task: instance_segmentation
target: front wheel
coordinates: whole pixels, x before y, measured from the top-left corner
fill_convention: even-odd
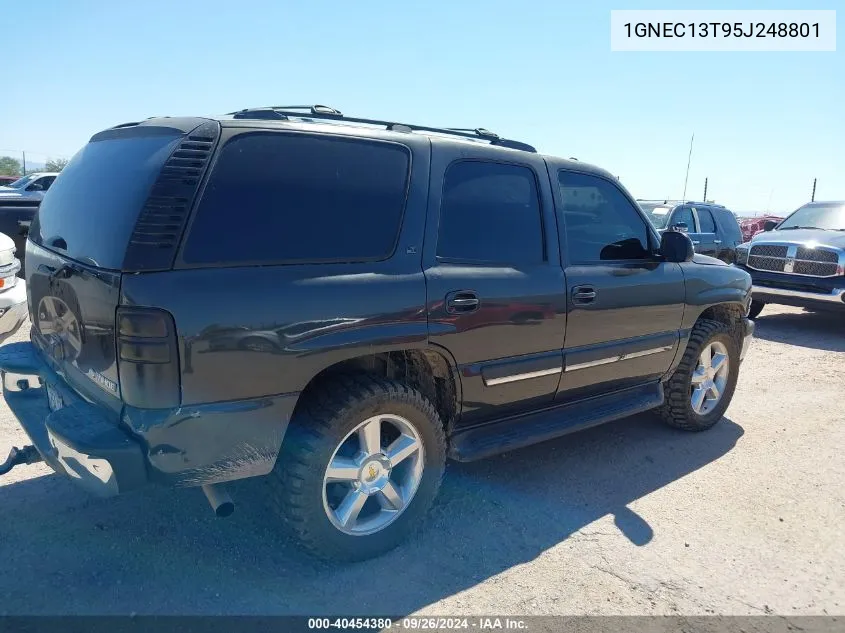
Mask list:
[[[660,412],[664,420],[673,427],[691,431],[702,431],[710,428],[720,420],[729,405],[735,389],[738,376],[740,351],[729,326],[717,321],[701,319],[694,326],[684,355],[678,367],[665,386],[665,402]]]
[[[276,468],[269,478],[272,502],[284,521],[309,550],[323,558],[350,561],[375,557],[395,547],[422,523],[437,493],[445,467],[446,453],[443,425],[435,408],[420,392],[402,383],[372,376],[356,375],[327,384],[311,393],[294,414],[285,437]]]

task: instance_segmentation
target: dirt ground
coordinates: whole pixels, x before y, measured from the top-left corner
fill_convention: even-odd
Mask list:
[[[0,479],[0,561],[0,614],[404,614],[467,615],[592,614],[845,614],[845,413],[845,317],[769,306],[757,320],[757,336],[742,367],[738,389],[725,419],[707,433],[689,434],[668,428],[646,414],[481,462],[450,465],[441,496],[427,529],[407,544],[380,559],[346,567],[314,562],[278,533],[262,501],[262,486],[250,481],[232,486],[238,509],[230,519],[214,519],[200,490],[151,489],[114,499],[94,499],[40,465],[25,466]],[[0,451],[27,442],[4,403],[0,405]]]

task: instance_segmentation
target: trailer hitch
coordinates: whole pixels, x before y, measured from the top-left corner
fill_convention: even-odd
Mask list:
[[[33,464],[44,460],[33,445],[28,445],[20,449],[14,447],[11,449],[8,458],[0,466],[0,476],[4,475],[11,471],[16,465]]]

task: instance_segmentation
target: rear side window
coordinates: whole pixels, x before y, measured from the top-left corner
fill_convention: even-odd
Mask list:
[[[700,228],[700,233],[716,233],[716,225],[709,209],[703,208],[697,208],[697,212],[699,220]]]
[[[736,216],[730,211],[726,209],[722,209],[714,212],[716,214],[719,226],[724,231],[726,239],[737,242],[742,242],[742,235]]]
[[[40,205],[29,234],[34,242],[80,261],[104,268],[121,270],[129,241],[139,214],[162,167],[183,137],[176,132],[172,134],[152,130],[148,136],[113,137],[90,142],[76,154],[55,180]]]
[[[437,250],[437,257],[449,260],[510,265],[538,264],[544,261],[543,227],[537,185],[533,170],[525,166],[477,161],[459,161],[449,166],[444,179]]]
[[[251,133],[235,137],[222,148],[193,219],[182,256],[186,264],[240,264],[379,260],[391,256],[397,242],[407,193],[410,158],[408,149],[400,145],[353,139],[277,133]]]

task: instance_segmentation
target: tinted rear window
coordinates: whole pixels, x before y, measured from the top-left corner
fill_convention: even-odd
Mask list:
[[[228,263],[232,264],[376,260],[388,258],[394,250],[401,224],[407,191],[410,158],[408,149],[396,144],[346,138],[274,133],[252,133],[234,137],[221,151],[189,230],[182,257],[186,264]]]
[[[41,204],[30,231],[30,238],[35,242],[76,260],[92,264],[102,268],[121,269],[129,240],[138,216],[163,165],[182,137],[175,133],[125,138],[112,138],[90,142],[76,154],[53,183]]]

